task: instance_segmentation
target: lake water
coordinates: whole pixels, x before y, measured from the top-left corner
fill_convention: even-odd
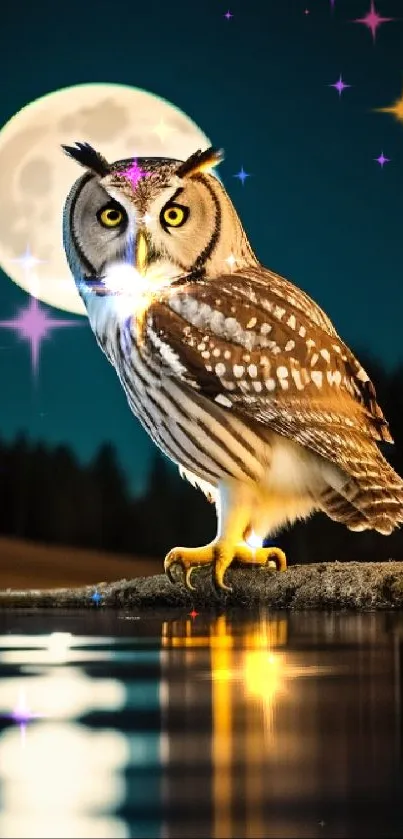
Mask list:
[[[381,837],[403,836],[402,755],[402,660],[403,614],[339,614],[254,612],[213,615],[115,613],[96,606],[92,612],[0,611],[0,836],[12,839],[59,837],[69,839],[123,837],[188,839],[240,837]]]

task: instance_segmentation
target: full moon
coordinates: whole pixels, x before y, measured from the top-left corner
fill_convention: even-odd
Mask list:
[[[69,271],[62,246],[62,212],[64,203],[71,186],[84,170],[62,152],[61,144],[73,145],[76,141],[89,142],[110,161],[131,157],[152,156],[170,157],[184,160],[198,149],[204,150],[212,143],[190,118],[172,104],[150,92],[129,86],[102,83],[77,85],[50,93],[30,103],[13,116],[0,132],[0,268],[16,283],[40,300],[57,308],[78,314],[84,314],[85,310]],[[31,265],[21,259],[24,254],[32,254]]]

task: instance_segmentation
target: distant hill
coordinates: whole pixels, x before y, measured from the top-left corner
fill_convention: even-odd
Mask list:
[[[154,574],[163,572],[163,559],[140,558],[68,547],[42,545],[21,540],[0,537],[0,589],[15,588],[21,589],[38,588],[68,587],[105,582]]]

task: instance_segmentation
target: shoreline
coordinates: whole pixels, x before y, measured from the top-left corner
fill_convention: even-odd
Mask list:
[[[92,609],[96,608],[156,610],[162,608],[175,608],[188,607],[221,609],[234,606],[248,608],[260,606],[292,610],[338,610],[371,611],[403,608],[403,562],[391,560],[386,562],[372,563],[342,562],[290,566],[284,574],[260,568],[232,568],[227,571],[225,579],[234,591],[217,596],[212,587],[208,568],[194,573],[192,580],[197,591],[187,592],[181,582],[173,586],[164,574],[136,577],[69,588],[27,589],[7,588],[0,591],[0,609],[24,608],[31,609]]]

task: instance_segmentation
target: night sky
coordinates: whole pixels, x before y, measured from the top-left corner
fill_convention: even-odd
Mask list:
[[[403,93],[403,0],[376,0],[375,8],[382,17],[402,18],[379,26],[375,44],[368,27],[350,21],[367,15],[371,0],[236,0],[199,2],[154,0],[121,4],[76,0],[63,4],[40,1],[32,4],[8,3],[1,22],[2,84],[0,123],[5,124],[23,105],[54,90],[83,82],[111,82],[133,85],[162,96],[187,113],[227,155],[219,171],[249,235],[254,250],[264,264],[300,285],[323,306],[346,342],[393,367],[403,361],[401,317],[403,306],[403,123],[390,114],[372,110],[393,105]],[[28,345],[8,330],[0,329],[0,380],[1,390],[0,437],[11,439],[22,430],[32,439],[71,446],[82,461],[92,456],[103,441],[114,442],[134,491],[144,488],[152,445],[130,412],[116,375],[97,346],[87,323],[80,328],[59,330],[42,345],[38,380],[33,382]],[[11,318],[29,297],[0,272],[0,319]],[[331,86],[340,76],[349,87],[340,94]],[[66,314],[46,306],[49,316],[65,318]],[[243,184],[234,175],[242,169],[250,175]],[[382,153],[390,160],[382,166],[376,160]]]

